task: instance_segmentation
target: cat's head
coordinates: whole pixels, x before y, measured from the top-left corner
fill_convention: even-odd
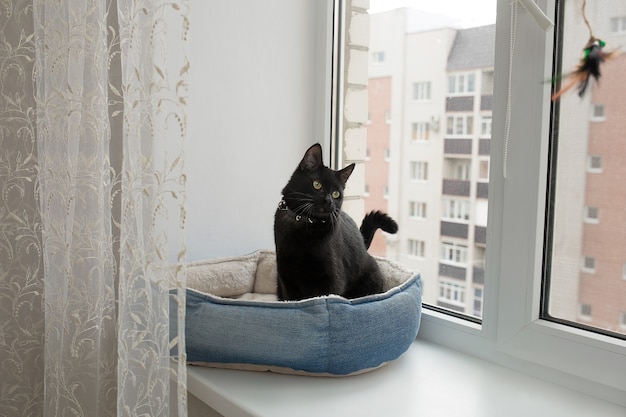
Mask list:
[[[315,144],[308,149],[283,191],[283,198],[289,208],[297,215],[313,219],[324,220],[331,218],[336,215],[342,207],[345,185],[355,166],[351,164],[340,170],[336,171],[324,166],[322,158],[322,150],[320,144]]]

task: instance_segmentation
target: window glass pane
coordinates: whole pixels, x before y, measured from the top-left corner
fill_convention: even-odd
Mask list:
[[[549,284],[544,295],[544,317],[614,334],[626,335],[626,330],[621,320],[626,307],[626,283],[624,279],[626,260],[626,196],[624,185],[626,178],[626,140],[623,135],[626,128],[626,85],[623,80],[626,69],[626,55],[622,54],[601,64],[601,83],[591,80],[585,94],[580,98],[575,88],[562,95],[555,108],[558,112],[557,134],[552,138],[556,155],[552,162],[555,172],[551,186],[554,200],[550,215],[553,227],[547,241],[551,267],[546,276]],[[586,15],[597,37],[601,37],[607,43],[603,51],[610,51],[626,43],[626,32],[621,31],[622,17],[626,15],[626,3],[622,0],[607,0],[602,2],[587,2]],[[561,50],[563,74],[572,70],[579,62],[582,50],[589,38],[589,32],[580,16],[580,3],[563,1],[563,41]]]
[[[491,135],[491,107],[493,88],[496,0],[473,2],[453,0],[403,2],[404,8],[392,10],[389,0],[370,0],[370,51],[386,51],[386,66],[370,65],[368,86],[371,123],[367,125],[368,148],[391,148],[385,165],[377,164],[374,157],[382,152],[373,152],[365,165],[366,175],[380,175],[388,184],[388,200],[382,200],[372,191],[365,199],[365,210],[385,210],[399,222],[399,233],[392,238],[376,235],[381,242],[377,254],[396,260],[423,274],[425,303],[476,317],[482,317],[484,270],[489,156],[488,152]],[[376,109],[381,107],[380,100],[388,100],[383,107],[394,109],[394,117],[387,130],[377,127]],[[428,65],[423,64],[427,55]]]

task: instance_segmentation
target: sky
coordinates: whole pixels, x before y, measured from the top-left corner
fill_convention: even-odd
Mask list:
[[[406,7],[432,13],[445,15],[460,21],[463,27],[470,27],[486,25],[495,23],[497,0],[476,0],[472,1],[466,0],[370,0],[370,13],[376,13],[402,7]]]

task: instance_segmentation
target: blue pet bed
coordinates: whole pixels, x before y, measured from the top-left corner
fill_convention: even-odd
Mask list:
[[[384,259],[377,259],[386,279],[385,292],[350,300],[333,295],[298,301],[277,301],[275,293],[276,285],[276,259],[273,251],[259,251],[242,257],[217,259],[192,263],[187,268],[186,346],[188,362],[195,365],[299,374],[341,376],[356,374],[375,369],[397,358],[406,351],[417,335],[421,316],[421,277],[400,265]]]

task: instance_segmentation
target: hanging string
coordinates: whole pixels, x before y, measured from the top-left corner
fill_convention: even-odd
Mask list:
[[[503,177],[507,179],[508,149],[510,134],[512,107],[512,94],[513,60],[516,43],[517,27],[517,0],[514,0],[511,4],[510,34],[509,57],[508,80],[507,100],[505,118],[504,140],[503,163]]]
[[[589,31],[590,40],[591,39],[595,39],[591,26],[586,15],[586,7],[587,1],[583,0],[582,3],[581,7],[581,11],[584,22],[587,27]]]

